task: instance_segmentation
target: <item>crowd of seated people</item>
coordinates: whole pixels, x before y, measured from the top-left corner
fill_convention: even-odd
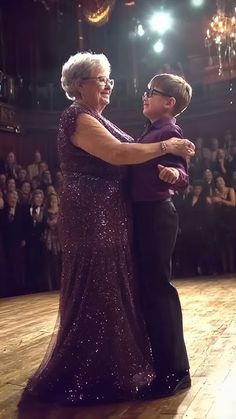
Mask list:
[[[1,161],[0,170],[0,285],[0,297],[55,290],[59,289],[60,285],[61,257],[61,248],[58,227],[59,205],[59,196],[62,186],[63,179],[60,169],[52,175],[46,162],[42,160],[40,152],[36,150],[33,163],[24,168],[18,163],[14,152],[8,153],[6,159]]]
[[[34,155],[34,161],[26,167],[22,167],[17,161],[14,152],[9,152],[4,161],[0,161],[0,297],[30,293],[57,290],[60,286],[61,258],[61,248],[58,227],[59,205],[59,198],[63,182],[62,174],[60,170],[51,173],[47,163],[42,160],[40,151],[36,151]],[[196,153],[189,163],[190,186],[184,193],[176,193],[173,199],[179,214],[180,226],[173,261],[174,277],[185,277],[236,273],[236,142],[228,129],[221,141],[217,138],[205,139],[199,137],[195,139]]]
[[[227,274],[236,272],[236,176],[236,142],[228,129],[223,139],[213,138],[208,140],[199,137],[195,139],[196,153],[189,163],[190,185],[184,194],[175,194],[174,199],[180,218],[180,225],[173,263],[175,277],[203,275]]]

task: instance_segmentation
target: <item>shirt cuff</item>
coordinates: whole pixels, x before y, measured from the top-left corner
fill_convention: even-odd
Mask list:
[[[188,174],[184,171],[178,168],[177,169],[179,173],[179,177],[175,184],[174,185],[175,187],[179,189],[179,188],[183,189],[187,187],[189,182],[189,178]]]

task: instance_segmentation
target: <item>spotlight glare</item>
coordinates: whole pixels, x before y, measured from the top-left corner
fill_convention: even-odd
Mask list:
[[[158,40],[153,46],[153,48],[156,53],[160,53],[162,52],[164,48],[164,44],[163,43],[161,40]]]
[[[141,37],[145,34],[145,32],[143,28],[142,24],[138,24],[137,30],[137,34]]]
[[[191,0],[191,5],[195,7],[200,7],[204,4],[204,0]]]
[[[171,15],[167,12],[156,12],[149,21],[151,29],[159,33],[159,34],[163,34],[167,31],[171,29],[173,25],[173,19]]]

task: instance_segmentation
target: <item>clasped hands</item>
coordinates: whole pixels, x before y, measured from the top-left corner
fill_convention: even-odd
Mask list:
[[[189,159],[195,154],[195,146],[192,142],[187,139],[181,139],[173,137],[165,142],[168,148],[168,153],[180,156],[188,160]],[[174,167],[167,167],[159,164],[158,166],[159,172],[159,177],[161,180],[171,184],[175,184],[178,181],[180,174],[178,169]]]

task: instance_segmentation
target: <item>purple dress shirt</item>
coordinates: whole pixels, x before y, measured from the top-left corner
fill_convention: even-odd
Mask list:
[[[162,201],[168,199],[174,194],[174,190],[186,189],[188,183],[187,164],[186,160],[178,156],[167,154],[160,157],[156,158],[144,163],[131,166],[131,195],[133,201]],[[167,117],[153,123],[147,133],[137,141],[144,144],[158,142],[169,139],[173,137],[183,138],[182,130],[176,123],[176,119],[173,117]],[[165,166],[178,168],[180,176],[176,183],[173,185],[163,181],[159,177],[159,173],[158,164]]]

